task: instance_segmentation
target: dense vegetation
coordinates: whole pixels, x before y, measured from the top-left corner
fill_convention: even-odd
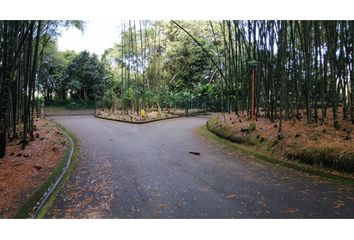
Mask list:
[[[105,102],[110,101],[110,106],[114,106],[128,111],[129,109],[138,111],[142,108],[155,107],[161,112],[161,107],[188,107],[197,96],[203,105],[202,96],[213,93],[214,87],[210,80],[213,71],[213,67],[203,51],[189,36],[183,33],[171,22],[129,21],[121,24],[121,38],[117,44],[112,48],[106,50],[102,57],[102,61],[107,67],[112,74],[111,82],[106,86]],[[189,23],[189,25],[196,32],[207,31],[207,23]],[[112,98],[112,93],[115,93],[116,98]],[[209,46],[212,42],[205,41]]]
[[[226,21],[122,21],[120,37],[112,48],[106,50],[99,60],[97,55],[88,53],[58,52],[54,36],[59,22],[43,21],[0,21],[0,67],[1,87],[0,134],[3,153],[6,132],[10,132],[9,139],[17,137],[15,125],[21,120],[24,127],[22,136],[24,145],[27,140],[27,132],[31,133],[35,103],[35,89],[48,102],[52,101],[85,100],[98,100],[112,110],[121,109],[129,113],[153,107],[161,111],[162,107],[177,108],[189,108],[194,106],[215,111],[250,113],[251,101],[251,69],[255,66],[255,103],[257,116],[264,116],[271,120],[280,119],[279,132],[284,119],[302,119],[301,113],[304,109],[307,123],[327,121],[327,109],[331,109],[334,126],[338,129],[340,125],[337,114],[339,105],[343,107],[343,120],[354,122],[354,69],[353,65],[354,21]]]
[[[56,45],[52,42],[46,49],[39,74],[38,83],[39,90],[46,104],[57,103],[64,103],[70,100],[86,101],[91,100],[95,100],[95,98],[103,95],[104,84],[107,73],[103,64],[99,60],[97,55],[85,51],[80,53],[76,53],[72,51],[58,52]]]
[[[5,153],[6,141],[20,138],[23,149],[28,143],[28,138],[33,138],[33,131],[34,129],[33,118],[38,101],[36,101],[36,91],[40,86],[35,82],[40,80],[38,73],[43,65],[41,64],[44,60],[44,51],[51,40],[56,38],[58,34],[57,30],[59,26],[66,26],[73,25],[77,27],[81,27],[82,23],[77,21],[0,21],[0,118],[0,157],[3,157]],[[20,132],[17,131],[18,122],[22,123]]]
[[[337,117],[338,106],[342,105],[344,110],[343,119],[354,121],[353,90],[353,37],[354,27],[352,21],[195,21],[173,21],[165,22],[129,21],[122,23],[122,32],[120,41],[111,49],[107,49],[101,60],[108,65],[113,78],[106,90],[107,96],[112,96],[112,91],[118,98],[107,98],[113,101],[121,100],[121,108],[138,110],[152,104],[168,106],[185,105],[199,97],[199,103],[208,98],[208,106],[220,111],[249,112],[251,99],[251,69],[253,65],[256,69],[255,96],[257,113],[272,120],[277,119],[301,118],[300,110],[305,109],[307,122],[325,122],[327,109],[332,108],[334,127],[339,128]],[[117,106],[116,102],[110,106]]]

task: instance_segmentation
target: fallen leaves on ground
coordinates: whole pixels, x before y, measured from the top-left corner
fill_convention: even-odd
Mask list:
[[[339,209],[337,208],[341,208],[346,205],[341,201],[337,200],[339,201],[335,201],[334,204],[336,205],[332,208]]]
[[[164,204],[159,204],[158,207],[160,209],[164,209],[168,207]]]
[[[16,145],[19,141],[18,138],[7,144],[5,157],[0,160],[0,218],[12,218],[22,204],[24,204],[35,192],[43,181],[48,177],[63,155],[67,145],[66,139],[58,130],[55,125],[44,119],[35,119],[36,131],[34,140],[29,142],[29,143],[23,151],[20,145]],[[49,150],[55,147],[55,151]]]
[[[238,198],[236,194],[230,194],[232,195],[228,195],[227,198],[231,200],[236,200]]]
[[[296,208],[287,208],[287,209],[283,211],[286,213],[294,213],[298,212],[298,209]]]
[[[252,122],[245,114],[241,114],[238,116],[234,113],[225,113],[225,119],[223,114],[215,114],[219,119],[219,124],[227,127],[231,133],[244,136],[254,135],[258,139],[269,142],[278,143],[282,146],[277,148],[278,153],[286,156],[286,153],[300,147],[304,148],[317,147],[329,147],[338,149],[344,152],[354,152],[353,136],[349,139],[345,139],[346,135],[354,135],[354,128],[350,121],[343,121],[343,109],[341,106],[338,110],[338,118],[341,128],[340,130],[336,130],[333,125],[332,113],[331,109],[328,109],[327,114],[328,117],[322,125],[320,121],[311,124],[307,124],[304,111],[300,111],[300,115],[301,121],[294,119],[283,121],[282,126],[282,132],[283,138],[280,142],[278,138],[279,133],[278,130],[279,120],[277,119],[273,122],[263,117],[257,118],[256,125],[256,129],[250,133],[241,131],[241,129],[249,128],[249,127]]]
[[[99,153],[91,149],[90,153],[81,148],[77,166],[71,178],[64,189],[59,195],[51,210],[48,213],[47,217],[54,218],[95,218],[108,218],[111,216],[112,205],[117,195],[112,192],[113,183],[112,178],[112,174],[114,171],[112,163],[106,154]]]

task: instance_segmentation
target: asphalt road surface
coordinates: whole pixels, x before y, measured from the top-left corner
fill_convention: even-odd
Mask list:
[[[254,158],[226,152],[197,135],[193,130],[197,127],[203,125],[207,119],[200,117],[174,119],[140,125],[136,125],[98,119],[91,116],[75,116],[71,117],[57,117],[53,119],[74,132],[80,140],[80,152],[77,167],[46,217],[53,218],[354,218],[354,187],[340,184],[317,176],[312,176],[295,170],[273,165]],[[200,152],[199,156],[188,152]]]

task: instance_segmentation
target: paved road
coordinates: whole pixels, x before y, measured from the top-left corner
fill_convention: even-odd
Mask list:
[[[98,119],[88,116],[56,117],[57,122],[72,130],[81,140],[81,149],[77,167],[47,217],[56,218],[354,218],[354,187],[339,184],[319,177],[308,175],[298,171],[277,166],[252,158],[224,152],[195,134],[192,130],[206,122],[206,118],[188,118],[169,120],[141,125],[134,125]],[[191,154],[189,151],[200,152],[200,156]]]

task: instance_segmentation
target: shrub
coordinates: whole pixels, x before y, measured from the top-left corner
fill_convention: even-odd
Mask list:
[[[251,123],[250,121],[249,128],[250,131],[255,131],[256,129],[256,124],[253,120]]]
[[[112,90],[114,89],[108,89],[104,94],[103,99],[105,106],[112,111],[115,109],[118,101],[117,97],[114,91]]]

